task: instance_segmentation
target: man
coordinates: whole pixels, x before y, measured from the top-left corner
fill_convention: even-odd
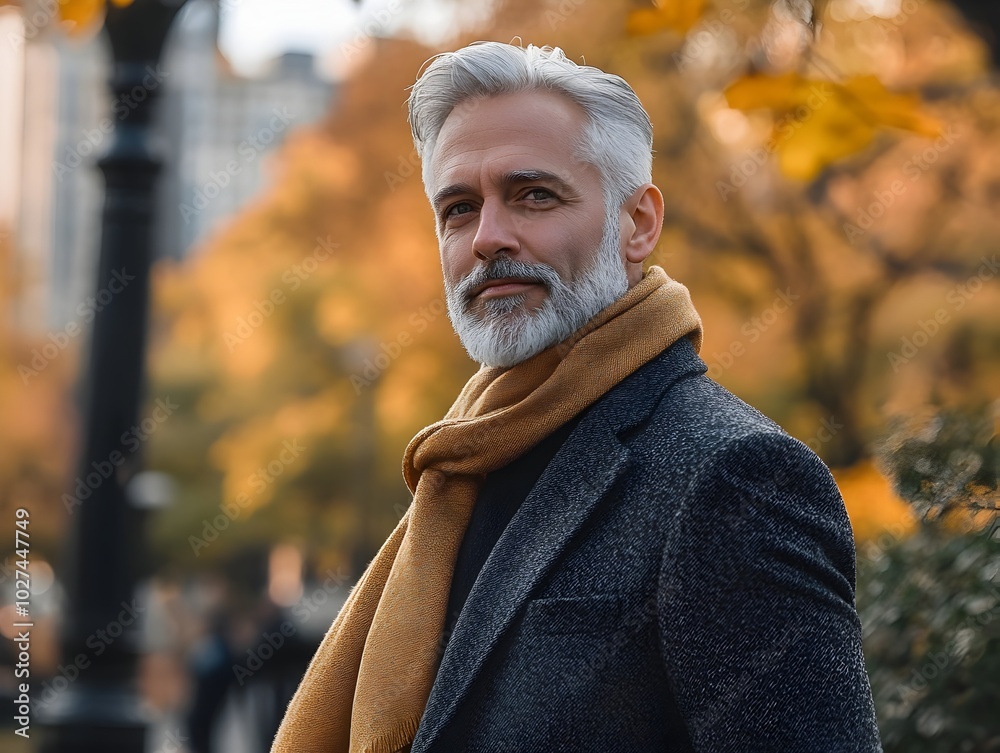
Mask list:
[[[880,746],[854,602],[855,549],[844,505],[828,470],[808,448],[705,376],[700,358],[701,324],[685,288],[655,266],[642,270],[660,235],[664,200],[651,178],[652,127],[634,92],[621,78],[569,62],[559,49],[480,43],[436,58],[414,85],[409,101],[411,124],[436,222],[449,314],[465,349],[481,364],[444,419],[417,433],[404,455],[404,476],[415,500],[352,591],[309,668],[275,740],[274,751],[413,751],[734,751],[878,751]]]

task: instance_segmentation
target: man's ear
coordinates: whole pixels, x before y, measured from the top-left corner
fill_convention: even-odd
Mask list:
[[[623,238],[625,258],[628,262],[640,264],[650,255],[655,247],[661,233],[664,214],[664,201],[661,191],[652,183],[646,183],[636,189],[623,205],[622,210],[632,221],[623,225],[632,231]]]

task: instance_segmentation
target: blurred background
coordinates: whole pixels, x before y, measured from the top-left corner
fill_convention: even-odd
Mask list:
[[[996,3],[936,0],[600,0],[363,0],[28,0],[0,3],[0,696],[16,713],[19,684],[30,678],[31,737],[8,711],[0,719],[0,750],[265,751],[312,652],[354,583],[410,502],[400,471],[403,448],[418,430],[441,417],[476,367],[461,349],[446,316],[434,231],[406,121],[406,92],[429,56],[479,39],[557,45],[571,58],[622,75],[636,90],[655,124],[655,180],[667,198],[665,229],[653,262],[687,285],[705,322],[704,358],[710,375],[810,445],[835,471],[854,527],[865,649],[885,751],[1000,751],[1000,534],[996,516],[1000,393],[1000,104]],[[30,620],[30,677],[24,674],[22,626]]]

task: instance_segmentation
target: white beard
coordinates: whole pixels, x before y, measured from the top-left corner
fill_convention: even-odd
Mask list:
[[[475,269],[457,284],[445,283],[448,314],[462,344],[472,359],[487,366],[509,368],[564,340],[629,290],[627,274],[619,252],[619,225],[617,212],[609,212],[594,262],[579,280],[566,283],[552,266],[540,263],[531,264],[501,256]],[[519,277],[537,279],[545,284],[548,294],[538,311],[529,311],[523,308],[527,295],[523,294],[481,300],[484,312],[481,318],[468,310],[470,292],[489,279]]]

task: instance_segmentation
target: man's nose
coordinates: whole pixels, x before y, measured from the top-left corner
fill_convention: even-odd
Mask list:
[[[517,218],[500,203],[487,201],[481,206],[478,227],[473,242],[472,249],[475,256],[484,261],[490,261],[500,254],[504,253],[513,255],[519,252],[519,244],[517,230]]]

